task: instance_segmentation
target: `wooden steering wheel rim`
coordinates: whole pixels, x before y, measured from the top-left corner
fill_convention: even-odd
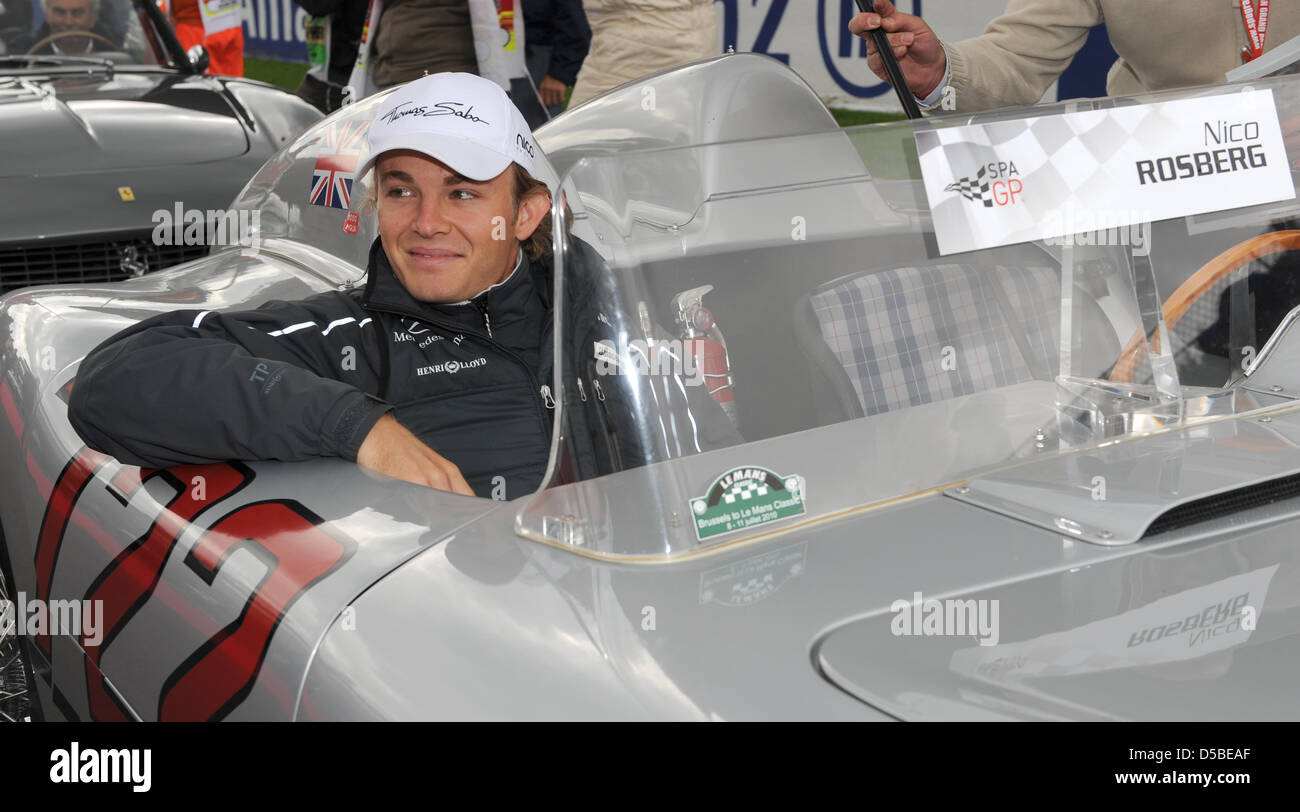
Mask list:
[[[1179,286],[1164,304],[1163,311],[1166,327],[1170,329],[1184,316],[1195,302],[1209,291],[1221,280],[1247,263],[1278,252],[1300,248],[1300,230],[1286,230],[1266,233],[1242,242],[1212,259]],[[1109,376],[1110,381],[1130,383],[1140,364],[1141,350],[1145,343],[1143,331],[1139,328],[1129,340]],[[1158,347],[1159,341],[1158,334],[1153,340]]]
[[[57,40],[72,37],[88,37],[99,40],[109,46],[111,51],[117,51],[121,49],[110,40],[103,36],[88,30],[82,31],[69,31],[57,32],[49,35],[30,47],[25,55],[31,55],[36,53],[36,51],[48,44]]]

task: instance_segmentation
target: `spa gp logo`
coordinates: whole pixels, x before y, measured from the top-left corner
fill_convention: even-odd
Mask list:
[[[945,192],[954,192],[966,199],[985,208],[1004,207],[1022,202],[1024,187],[1014,162],[992,162],[983,166],[972,176],[959,178],[945,187]]]

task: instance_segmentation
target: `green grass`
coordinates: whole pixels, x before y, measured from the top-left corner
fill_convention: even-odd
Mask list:
[[[298,87],[309,66],[304,64],[246,57],[244,61],[244,68],[246,77],[258,80],[279,86],[287,90],[292,91]]]
[[[851,110],[836,108],[830,108],[830,112],[841,127],[849,127],[901,120],[905,117],[900,113],[891,113]]]

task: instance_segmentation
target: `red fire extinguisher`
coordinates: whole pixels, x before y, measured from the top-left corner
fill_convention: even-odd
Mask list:
[[[681,328],[684,350],[692,353],[705,386],[734,424],[739,424],[728,352],[724,337],[714,321],[712,314],[702,303],[703,296],[712,290],[714,286],[706,285],[684,291],[676,295],[672,301],[677,320]]]

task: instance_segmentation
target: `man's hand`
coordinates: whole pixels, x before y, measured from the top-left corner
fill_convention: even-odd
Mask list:
[[[889,0],[874,0],[875,13],[860,13],[849,21],[849,31],[868,41],[868,66],[879,78],[889,81],[882,61],[869,34],[872,29],[881,28],[886,32],[909,88],[917,98],[924,99],[938,87],[946,71],[946,56],[937,36],[926,22],[919,17],[899,12]]]
[[[542,81],[538,88],[539,96],[546,107],[554,107],[563,103],[566,89],[566,86],[561,82],[548,75]]]
[[[357,465],[391,477],[437,489],[472,496],[473,492],[456,465],[432,450],[401,424],[390,414],[386,414],[378,421],[367,435],[358,452]]]

